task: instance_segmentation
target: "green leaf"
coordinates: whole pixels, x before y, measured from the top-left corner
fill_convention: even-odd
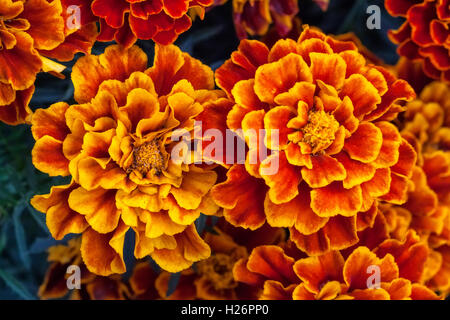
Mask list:
[[[42,238],[44,237],[40,237],[35,240],[31,246],[30,245],[29,253],[34,254],[44,252],[50,247],[58,244],[58,241],[52,238],[53,237]]]
[[[26,300],[35,300],[35,297],[29,293],[27,289],[24,287],[22,283],[9,273],[7,271],[0,269],[0,278],[5,282],[7,286],[22,298]]]
[[[26,239],[24,229],[20,219],[21,215],[24,210],[26,206],[24,203],[20,203],[14,208],[13,215],[13,220],[14,230],[18,248],[18,252],[21,259],[26,269],[29,270],[31,265],[30,266],[30,261],[27,247],[26,243]]]
[[[47,234],[51,234],[50,233],[47,227],[45,219],[45,215],[41,213],[36,210],[27,202],[27,205],[28,211],[32,217],[43,231]]]

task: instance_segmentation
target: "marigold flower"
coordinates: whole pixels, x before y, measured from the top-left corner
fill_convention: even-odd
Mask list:
[[[48,249],[48,260],[52,262],[39,289],[38,295],[42,299],[53,299],[62,298],[69,293],[67,282],[69,276],[68,269],[71,265],[79,268],[80,272],[80,288],[72,291],[70,295],[70,299],[75,300],[122,300],[131,295],[128,288],[117,275],[106,277],[98,276],[89,272],[82,261],[80,249],[81,243],[81,238],[74,238],[68,241],[67,245],[59,245],[53,246]]]
[[[247,38],[247,34],[252,36],[256,35],[261,36],[266,34],[269,28],[273,21],[278,32],[281,36],[285,36],[293,27],[293,18],[297,15],[299,10],[298,5],[298,1],[294,0],[238,0],[233,0],[233,17],[235,27],[238,37],[242,39]]]
[[[210,257],[210,248],[199,236],[193,223],[202,214],[215,214],[218,209],[208,192],[216,181],[217,175],[210,166],[195,165],[187,156],[184,162],[172,157],[172,151],[178,144],[173,133],[183,131],[193,133],[195,117],[202,113],[206,105],[222,96],[222,92],[213,90],[213,74],[211,69],[173,46],[156,46],[154,65],[147,69],[147,56],[136,46],[127,49],[118,45],[108,47],[103,55],[81,57],[73,68],[72,76],[77,104],[56,103],[47,109],[37,109],[32,119],[32,132],[36,142],[32,155],[35,167],[51,175],[71,175],[72,181],[69,185],[53,187],[49,195],[35,196],[31,204],[38,210],[47,214],[47,224],[52,235],[58,240],[68,233],[82,233],[81,251],[84,262],[91,272],[101,275],[124,272],[123,243],[126,231],[132,228],[136,234],[135,257],[140,258],[150,255],[165,270],[177,272],[190,267],[192,263]]]
[[[76,52],[89,52],[97,35],[95,23],[84,23],[80,25],[80,29],[69,30],[66,25],[66,12],[69,1],[30,0],[26,1],[8,0],[0,0],[0,121],[13,125],[25,122],[31,114],[31,110],[28,105],[34,92],[34,83],[38,72],[42,70],[48,72],[61,72],[64,67],[46,58],[48,57],[66,61],[71,60]]]
[[[419,241],[420,240],[412,231],[403,242],[389,239],[380,244],[374,251],[364,246],[357,246],[347,256],[338,251],[331,251],[319,256],[300,258],[292,257],[280,247],[274,246],[263,246],[255,248],[248,259],[239,261],[235,266],[234,273],[236,280],[255,286],[263,288],[260,299],[295,300],[338,300],[345,299],[368,300],[397,300],[410,299],[417,300],[440,299],[435,293],[416,281],[424,271],[424,257],[427,253],[427,246]],[[379,283],[371,281],[370,277],[374,272],[374,268],[379,272]]]
[[[404,1],[386,0],[385,3],[386,8],[391,15],[404,17],[406,20],[402,26],[397,30],[389,33],[390,38],[394,43],[399,44],[398,53],[408,59],[421,62],[423,70],[428,77],[450,83],[450,50],[449,35],[450,11],[449,7],[450,3],[448,0],[434,0],[418,1],[408,0]]]
[[[174,42],[180,34],[191,28],[192,20],[190,16],[192,10],[203,19],[206,8],[212,5],[214,0],[172,0],[168,1],[158,0],[145,0],[141,1],[125,0],[75,0],[77,4],[91,9],[91,14],[95,15],[100,21],[100,34],[98,38],[99,41],[110,41],[115,40],[126,47],[130,47],[139,39],[147,40],[151,39],[160,44],[168,45]]]
[[[183,271],[176,289],[171,295],[167,296],[167,292],[171,275],[166,272],[162,272],[155,283],[157,290],[162,298],[172,300],[189,300],[193,299],[214,300],[234,300],[238,299],[242,300],[255,299],[258,293],[256,288],[245,284],[236,282],[233,276],[233,269],[238,260],[248,258],[248,252],[259,245],[272,244],[277,244],[284,240],[284,233],[281,229],[269,227],[267,224],[262,228],[256,231],[251,231],[235,228],[226,223],[222,220],[214,229],[214,233],[206,233],[204,237],[205,241],[210,245],[212,252],[211,257],[196,264],[195,268]]]
[[[421,92],[419,97],[407,105],[407,110],[404,115],[404,119],[402,123],[403,128],[402,133],[409,133],[418,139],[420,151],[425,153],[438,150],[443,150],[450,151],[450,88],[447,84],[440,82],[433,82],[425,87]]]
[[[395,126],[389,122],[403,109],[401,102],[415,98],[414,90],[403,80],[399,80],[384,68],[368,64],[353,42],[342,42],[306,26],[297,42],[289,39],[279,41],[269,50],[262,42],[243,40],[239,48],[225,64],[216,71],[217,85],[226,91],[230,100],[234,104],[228,112],[227,125],[232,130],[242,129],[244,133],[248,130],[265,130],[264,144],[272,154],[266,157],[261,156],[262,143],[251,143],[245,136],[249,149],[245,165],[235,165],[229,170],[226,181],[215,186],[212,191],[216,203],[224,208],[224,216],[231,224],[256,230],[267,220],[272,227],[290,227],[291,238],[301,249],[314,256],[330,250],[340,250],[357,243],[357,217],[366,215],[379,199],[398,204],[404,203],[409,179],[416,159],[415,151],[400,134]],[[279,131],[279,144],[273,144],[271,136],[274,129]],[[266,173],[273,163],[278,163],[278,171],[274,174]],[[249,160],[252,154],[257,158],[256,165]]]

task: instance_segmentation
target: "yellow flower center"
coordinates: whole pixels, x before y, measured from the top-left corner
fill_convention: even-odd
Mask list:
[[[135,170],[141,173],[145,177],[149,171],[158,177],[165,168],[165,160],[163,155],[160,149],[159,141],[153,140],[135,148],[133,152],[133,162],[129,168],[128,172]]]
[[[330,114],[328,114],[322,110],[318,111],[313,111],[309,113],[309,117],[308,122],[301,130],[303,134],[303,138],[302,141],[310,145],[312,150],[311,153],[314,154],[318,153],[324,150],[332,144],[335,139],[335,135],[339,128],[339,122]]]
[[[234,265],[237,260],[236,254],[229,255],[221,253],[217,253],[209,258],[198,263],[198,272],[209,280],[216,290],[232,289],[236,287],[238,284],[234,279],[232,271]]]

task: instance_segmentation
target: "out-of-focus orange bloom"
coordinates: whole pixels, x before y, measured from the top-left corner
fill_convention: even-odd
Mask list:
[[[110,41],[115,40],[126,47],[130,47],[139,39],[147,40],[151,39],[160,44],[168,45],[174,42],[180,34],[184,32],[190,28],[192,23],[190,15],[193,9],[196,15],[203,19],[206,8],[212,5],[214,0],[172,0],[168,1],[158,0],[145,0],[141,1],[129,0],[72,0],[78,5],[91,9],[92,14],[99,18],[100,22],[100,34],[97,40],[104,41]]]
[[[233,269],[237,261],[248,258],[248,251],[259,245],[270,244],[277,244],[284,240],[284,234],[283,230],[276,228],[271,228],[267,224],[259,230],[253,232],[246,230],[235,228],[226,223],[219,223],[214,229],[214,233],[206,233],[204,237],[205,241],[210,245],[212,252],[211,258],[198,262],[195,267],[190,270],[183,271],[176,289],[171,295],[167,296],[167,292],[169,285],[171,274],[163,271],[156,281],[156,286],[161,297],[166,299],[189,300],[195,299],[212,300],[218,300],[255,299],[258,294],[258,288],[241,283],[236,282],[233,276]]]
[[[247,34],[254,36],[256,35],[261,36],[266,34],[270,26],[274,21],[277,32],[282,36],[285,36],[293,27],[293,21],[299,10],[297,0],[233,0],[233,17],[235,27],[238,37],[242,39],[247,38]]]
[[[403,128],[403,132],[408,132],[417,138],[420,145],[420,151],[425,153],[438,150],[450,151],[450,87],[444,83],[440,82],[433,82],[424,88],[417,99],[408,103],[402,124]]]
[[[402,134],[414,147],[418,155],[417,163],[412,176],[406,203],[401,206],[382,206],[382,210],[388,222],[389,231],[393,237],[401,239],[408,228],[416,230],[420,237],[427,242],[431,250],[427,262],[427,271],[422,281],[430,287],[443,293],[450,293],[450,283],[449,279],[450,269],[449,263],[450,231],[450,145],[448,135],[450,131],[450,91],[447,84],[440,82],[433,82],[425,87],[418,98],[407,105],[407,109],[399,125],[402,129]]]
[[[417,93],[423,91],[424,87],[433,81],[433,79],[429,78],[424,72],[420,61],[413,61],[408,59],[404,57],[400,57],[400,58],[395,66],[391,67],[393,71],[399,78],[407,81],[414,89]]]
[[[34,83],[38,72],[42,70],[48,72],[60,72],[65,68],[45,57],[56,58],[60,60],[71,60],[76,52],[89,52],[97,35],[96,26],[92,23],[80,24],[79,29],[69,30],[66,25],[65,14],[67,7],[65,1],[31,0],[27,1],[7,0],[0,0],[0,121],[13,125],[20,124],[30,119],[31,111],[28,105],[34,92]]]
[[[36,142],[32,154],[33,164],[40,170],[51,175],[72,176],[72,182],[68,185],[52,187],[51,194],[33,197],[32,204],[36,209],[47,214],[47,225],[54,238],[60,239],[69,233],[82,233],[81,251],[84,262],[91,272],[101,275],[124,272],[123,247],[125,233],[131,228],[136,233],[135,257],[140,258],[150,255],[165,270],[177,272],[190,267],[192,263],[210,257],[210,248],[199,236],[193,223],[202,214],[215,214],[218,209],[208,193],[218,178],[212,167],[194,164],[188,154],[178,154],[182,159],[172,159],[172,151],[179,145],[172,132],[193,134],[195,116],[203,112],[205,106],[224,94],[214,89],[213,74],[211,69],[173,46],[156,46],[154,65],[147,69],[147,55],[136,46],[128,49],[118,45],[108,47],[103,55],[81,57],[73,68],[72,76],[77,104],[56,103],[47,109],[37,109],[32,119],[32,132]]]
[[[403,108],[402,103],[415,97],[413,89],[403,80],[399,80],[384,68],[368,64],[353,42],[339,41],[307,26],[297,42],[289,39],[279,41],[269,50],[262,42],[243,40],[232,58],[216,71],[217,85],[227,92],[229,99],[234,105],[228,110],[227,126],[234,130],[265,130],[264,143],[272,154],[266,157],[261,156],[261,144],[252,143],[247,135],[246,140],[249,150],[245,165],[235,165],[229,170],[226,181],[215,186],[212,193],[218,205],[224,208],[224,217],[234,225],[257,230],[266,220],[273,227],[289,227],[292,239],[298,247],[311,255],[318,255],[330,250],[340,250],[357,243],[357,217],[370,214],[378,199],[398,204],[406,202],[407,185],[416,159],[415,151],[391,122]],[[279,130],[279,143],[273,144],[271,137],[273,130]],[[274,174],[266,172],[268,168],[278,161],[278,171]],[[257,161],[249,162],[252,155],[257,157]]]
[[[450,83],[450,33],[449,29],[450,21],[450,0],[427,0],[423,1],[407,0],[402,1],[394,0],[386,0],[385,3],[386,8],[391,15],[404,17],[406,20],[402,26],[397,30],[389,33],[390,38],[394,43],[399,44],[398,53],[402,56],[415,61],[420,61],[424,72],[428,77]]]
[[[440,299],[435,293],[417,281],[424,269],[424,262],[427,252],[427,246],[419,241],[418,237],[411,231],[403,242],[388,239],[372,250],[364,246],[359,246],[352,250],[348,255],[344,255],[338,251],[331,251],[319,256],[296,259],[285,252],[282,248],[274,246],[262,246],[255,249],[247,260],[242,260],[235,265],[234,274],[236,279],[248,284],[264,288],[259,299],[296,300],[323,300],[346,299],[369,300],[395,300],[410,299],[417,300]],[[377,271],[379,283],[372,276]]]
[[[43,282],[39,289],[38,295],[42,299],[53,299],[62,298],[68,294],[67,279],[72,274],[67,272],[70,266],[75,266],[80,268],[80,288],[72,291],[69,297],[74,300],[122,300],[130,296],[129,288],[124,284],[119,276],[115,275],[108,277],[103,277],[90,273],[82,261],[80,249],[81,243],[81,238],[74,238],[69,240],[67,245],[58,245],[50,247],[48,251],[48,260],[52,263],[46,274]]]
[[[297,14],[299,13],[298,1],[294,0],[232,0],[234,25],[238,36],[241,40],[247,38],[247,35],[254,36],[263,36],[267,35],[269,37],[268,41],[277,38],[277,39],[289,37],[297,33],[298,38],[299,27]],[[329,0],[312,0],[324,11],[328,10]],[[229,0],[215,0],[213,6],[222,5]]]

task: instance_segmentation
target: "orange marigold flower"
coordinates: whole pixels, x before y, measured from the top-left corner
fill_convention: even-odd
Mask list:
[[[252,286],[236,282],[233,276],[233,269],[237,261],[248,258],[248,252],[259,245],[272,244],[277,244],[284,240],[284,234],[283,230],[276,228],[272,228],[266,224],[264,227],[254,232],[246,230],[235,228],[226,223],[222,220],[214,229],[214,233],[206,233],[204,237],[205,241],[210,245],[212,252],[211,257],[205,260],[198,262],[194,268],[182,272],[178,285],[175,291],[168,296],[167,295],[171,274],[163,271],[156,281],[156,286],[160,296],[166,299],[189,300],[193,299],[214,300],[234,300],[238,299],[242,300],[255,299],[258,293],[258,289]]]
[[[390,122],[403,108],[401,102],[415,97],[414,90],[403,80],[399,80],[384,68],[368,64],[353,42],[342,42],[306,26],[297,42],[289,39],[279,41],[269,50],[262,42],[243,40],[232,56],[216,73],[217,84],[227,92],[230,101],[234,104],[228,112],[227,124],[230,129],[257,132],[263,129],[266,135],[263,143],[253,143],[245,136],[249,149],[245,165],[235,165],[229,170],[226,181],[215,186],[211,192],[218,205],[224,208],[224,217],[234,225],[254,229],[262,225],[266,219],[272,227],[290,227],[291,237],[301,249],[312,255],[321,254],[329,250],[340,250],[357,243],[357,216],[367,214],[378,199],[400,204],[405,201],[408,181],[416,158],[414,150]],[[262,145],[267,147],[272,154],[265,158],[261,156]],[[275,129],[279,134],[279,143],[273,143],[271,136]],[[273,174],[266,170],[278,162],[278,170]],[[252,155],[258,161],[250,162]]]
[[[337,251],[331,251],[319,256],[300,258],[292,257],[280,247],[274,246],[262,246],[254,249],[249,258],[238,262],[234,269],[235,279],[263,289],[259,299],[296,300],[324,300],[345,299],[368,300],[396,300],[411,299],[416,300],[441,299],[434,292],[416,281],[423,272],[425,259],[427,252],[427,246],[419,241],[419,239],[412,231],[403,242],[389,239],[380,244],[376,249],[372,250],[364,246],[358,246],[347,255]],[[372,275],[377,272],[377,282]]]
[[[89,53],[97,34],[95,23],[80,24],[80,29],[69,30],[66,24],[66,19],[67,1],[30,0],[26,1],[10,0],[0,0],[0,121],[13,125],[25,122],[29,118],[31,111],[28,105],[34,92],[34,83],[38,72],[42,70],[60,72],[65,68],[45,57],[56,58],[60,60],[71,60],[76,52],[82,52]]]
[[[83,233],[81,248],[83,260],[91,272],[101,275],[124,272],[123,243],[126,231],[132,228],[136,234],[135,257],[140,258],[150,255],[165,270],[177,272],[190,267],[192,263],[210,257],[210,248],[199,236],[193,223],[202,214],[215,214],[218,208],[213,202],[209,192],[216,181],[217,175],[210,166],[196,165],[187,156],[184,162],[171,156],[178,143],[172,133],[182,132],[193,133],[195,119],[210,101],[214,101],[224,94],[214,89],[213,74],[211,69],[173,46],[156,46],[154,65],[147,69],[147,55],[136,46],[127,49],[118,45],[108,47],[103,55],[81,57],[73,68],[72,76],[77,104],[56,103],[47,109],[37,109],[32,119],[32,132],[36,142],[32,154],[33,163],[38,169],[51,175],[71,175],[72,181],[69,185],[53,187],[49,195],[37,196],[32,199],[32,206],[47,214],[47,224],[53,236],[58,239],[69,233]]]
[[[402,133],[410,133],[418,139],[420,151],[426,153],[437,149],[450,151],[450,86],[441,82],[433,82],[425,87],[421,92],[419,98],[407,104],[407,110],[404,115],[404,119],[401,124],[403,128]]]
[[[79,267],[80,272],[80,288],[72,291],[70,295],[70,299],[75,300],[122,300],[130,296],[129,288],[122,281],[119,276],[115,275],[108,277],[103,277],[90,273],[82,261],[80,249],[81,245],[81,238],[74,238],[68,241],[67,245],[59,245],[53,246],[48,249],[48,261],[52,262],[39,289],[38,295],[42,299],[55,299],[62,298],[69,293],[67,282],[70,275],[68,267],[73,266]]]
[[[450,153],[439,150],[435,151],[432,150],[421,154],[412,175],[406,202],[400,206],[382,204],[380,208],[386,222],[387,230],[391,237],[403,240],[409,228],[415,230],[422,240],[426,242],[430,249],[426,263],[426,270],[420,280],[429,287],[444,294],[450,293],[450,282],[449,278],[450,270],[448,248],[450,248],[450,179]],[[403,134],[410,140],[420,155],[421,144],[407,131]],[[430,107],[428,117],[436,111]],[[427,148],[432,148],[425,140]],[[384,230],[378,234],[385,234]]]
[[[174,42],[180,34],[184,32],[190,28],[192,23],[190,10],[195,10],[195,14],[203,18],[206,8],[212,5],[214,0],[172,0],[168,1],[158,0],[145,0],[141,1],[129,0],[77,0],[77,2],[91,8],[93,14],[100,19],[100,34],[97,40],[104,41],[111,41],[115,39],[117,42],[127,47],[131,46],[139,39],[147,40],[151,39],[158,43],[166,45]]]
[[[394,43],[399,44],[398,53],[408,59],[421,62],[423,70],[428,77],[450,83],[450,44],[449,40],[450,33],[449,29],[450,19],[450,0],[430,0],[422,1],[406,0],[402,1],[394,0],[386,0],[385,3],[386,8],[391,15],[404,17],[406,20],[402,26],[397,30],[389,33],[390,38]]]

